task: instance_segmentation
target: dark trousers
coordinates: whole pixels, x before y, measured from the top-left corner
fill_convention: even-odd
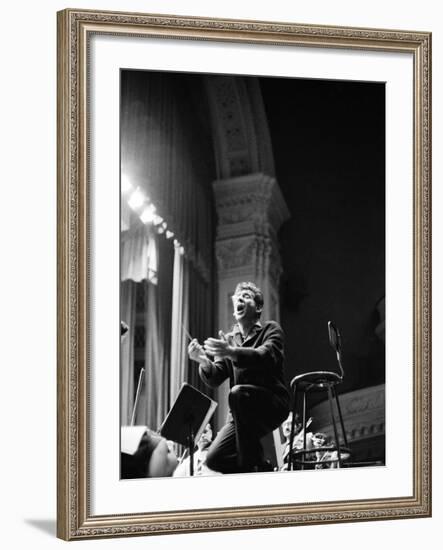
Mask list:
[[[244,384],[234,386],[229,393],[229,405],[232,417],[220,430],[209,449],[206,460],[206,464],[210,469],[223,473],[236,473],[254,471],[264,463],[263,450],[260,440],[263,436],[277,428],[285,419],[288,414],[288,405],[267,388],[251,385]]]

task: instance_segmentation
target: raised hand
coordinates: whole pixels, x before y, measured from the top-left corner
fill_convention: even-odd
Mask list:
[[[204,349],[195,337],[188,345],[188,355],[190,359],[199,363],[205,363],[208,359]]]
[[[232,357],[234,349],[226,339],[226,338],[222,331],[219,331],[220,338],[208,338],[204,343],[204,348],[207,354],[215,356],[217,358],[221,358]]]

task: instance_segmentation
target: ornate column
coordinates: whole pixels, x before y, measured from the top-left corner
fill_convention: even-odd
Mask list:
[[[279,281],[282,269],[277,237],[277,233],[282,223],[289,218],[289,212],[279,187],[275,179],[261,173],[257,173],[244,176],[215,181],[213,185],[218,220],[216,239],[216,253],[218,284],[218,328],[227,332],[233,324],[231,297],[237,283],[243,281],[252,281],[260,287],[264,296],[264,308],[262,319],[279,320],[280,315],[279,298]],[[219,404],[217,418],[219,425],[224,422],[227,410],[227,396],[228,389],[227,384],[220,388],[218,398]]]

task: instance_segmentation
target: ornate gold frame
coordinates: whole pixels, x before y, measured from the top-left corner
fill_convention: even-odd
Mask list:
[[[69,9],[58,13],[58,344],[58,536],[66,540],[99,537],[177,533],[294,525],[421,517],[431,515],[431,234],[431,33],[304,25],[268,22],[226,20],[158,15],[132,14]],[[88,181],[87,152],[88,139],[86,74],[87,70],[87,45],[90,34],[103,33],[202,40],[235,41],[257,44],[284,44],[412,53],[414,61],[414,272],[414,375],[414,405],[413,492],[412,497],[313,504],[262,506],[129,515],[91,516],[88,503],[88,466],[87,459],[88,437],[87,397],[88,287],[87,258]]]

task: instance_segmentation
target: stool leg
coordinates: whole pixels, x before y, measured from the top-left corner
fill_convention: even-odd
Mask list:
[[[344,425],[343,418],[339,401],[338,395],[335,388],[333,388],[333,394],[335,398],[341,426],[341,428],[343,435],[344,442],[346,447],[348,447],[348,445],[346,433]]]
[[[289,444],[288,461],[288,471],[293,470],[293,457],[292,459],[293,451],[293,445],[295,433],[295,425],[296,407],[297,391],[297,387],[298,386],[294,385],[293,399],[292,410],[292,415],[291,428]]]
[[[306,450],[307,439],[306,436],[306,420],[307,398],[307,391],[305,388],[303,391],[303,415],[302,419],[303,439],[303,450]],[[302,456],[302,460],[304,461],[306,457],[305,453]],[[302,461],[301,468],[303,471],[304,469],[304,464]]]
[[[330,386],[328,386],[328,401],[330,406],[331,420],[332,418],[334,432],[335,440],[338,456],[338,466],[341,467],[341,452],[339,439],[336,422],[333,407],[333,402],[332,391]]]

